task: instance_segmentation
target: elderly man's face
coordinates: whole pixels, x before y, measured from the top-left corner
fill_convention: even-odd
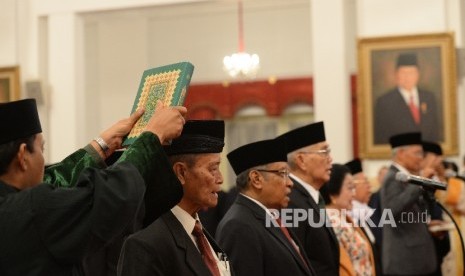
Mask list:
[[[188,201],[191,206],[198,210],[205,208],[211,208],[216,206],[218,202],[218,193],[221,189],[221,185],[223,182],[223,178],[219,168],[221,159],[220,157],[220,153],[210,153],[206,154],[197,154],[195,163],[192,167],[188,167],[185,174],[184,195],[183,200]]]
[[[371,190],[370,184],[367,178],[363,172],[362,172],[355,174],[353,177],[353,182],[355,186],[355,192],[354,199],[360,202],[364,203],[368,203],[369,199],[370,199],[371,193],[370,188]]]
[[[325,141],[306,147],[298,151],[298,154],[303,155],[306,171],[308,175],[314,183],[312,184],[322,184],[327,182],[330,178],[331,169],[332,165],[332,158],[330,154],[330,149],[329,144]]]
[[[411,173],[417,174],[420,171],[423,157],[423,149],[421,145],[409,145],[399,149],[399,158],[402,163],[401,165],[402,165]]]
[[[263,176],[263,180],[262,191],[260,199],[263,205],[264,205],[268,208],[279,209],[287,207],[290,199],[289,196],[291,189],[293,185],[292,181],[288,177],[289,170],[287,162],[275,162],[267,165],[265,169],[259,171]]]

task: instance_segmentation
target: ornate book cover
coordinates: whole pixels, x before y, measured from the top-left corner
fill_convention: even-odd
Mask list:
[[[144,71],[131,113],[131,114],[142,107],[145,107],[145,113],[136,123],[131,131],[123,142],[123,146],[129,146],[142,132],[155,110],[156,104],[158,100],[162,101],[166,106],[176,106],[183,105],[193,72],[194,66],[188,62],[177,63],[150,69]]]

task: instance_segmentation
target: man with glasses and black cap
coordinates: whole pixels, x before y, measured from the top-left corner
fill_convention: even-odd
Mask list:
[[[326,222],[325,203],[319,192],[320,189],[330,178],[332,163],[329,144],[326,140],[323,122],[317,122],[290,131],[278,137],[282,141],[286,144],[288,155],[288,162],[291,172],[290,177],[294,185],[290,197],[290,202],[289,207],[298,210],[304,210],[313,214],[310,221],[300,221],[297,227],[292,228],[303,245],[303,247],[318,276],[319,275],[338,275],[339,271],[339,244],[336,236],[332,228]],[[320,221],[324,223],[320,227],[319,223]]]
[[[86,256],[111,242],[114,238],[119,236],[133,224],[142,202],[145,192],[151,190],[156,193],[160,187],[167,188],[162,194],[168,199],[165,203],[169,206],[183,194],[180,184],[170,167],[161,146],[164,141],[176,138],[180,133],[185,120],[181,117],[186,111],[185,107],[167,108],[159,106],[148,123],[145,130],[123,155],[114,166],[103,169],[98,164],[110,153],[120,146],[122,138],[126,135],[143,112],[139,110],[129,118],[121,121],[102,133],[101,141],[94,141],[83,149],[77,151],[60,163],[44,171],[44,141],[35,100],[24,100],[0,104],[0,256],[0,276],[33,275],[83,275],[81,263]]]
[[[400,172],[410,175],[420,175],[421,163],[423,159],[422,136],[420,132],[411,132],[392,136],[389,140],[392,150],[393,162],[386,175],[380,191],[381,207],[384,212],[391,212],[396,225],[389,224],[383,225],[382,258],[383,274],[388,275],[434,275],[437,268],[437,260],[434,242],[428,228],[424,203],[422,199],[425,191],[419,186],[397,181],[396,174]]]
[[[289,195],[292,184],[288,177],[289,172],[284,144],[279,140],[274,139],[256,142],[242,146],[229,153],[227,157],[233,169],[237,176],[236,183],[239,193],[236,200],[221,221],[218,227],[216,236],[219,243],[229,256],[233,267],[237,275],[252,275],[256,276],[279,275],[316,275],[313,270],[300,243],[293,234],[270,209],[277,212],[281,209],[287,207],[289,200]]]

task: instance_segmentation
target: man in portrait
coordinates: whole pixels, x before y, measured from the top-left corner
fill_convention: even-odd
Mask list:
[[[374,144],[383,144],[388,143],[389,137],[400,133],[420,131],[425,140],[437,142],[443,141],[442,126],[439,118],[438,103],[433,92],[418,87],[420,76],[420,72],[416,54],[412,53],[401,53],[397,59],[395,74],[396,87],[381,95],[376,101],[374,112]]]

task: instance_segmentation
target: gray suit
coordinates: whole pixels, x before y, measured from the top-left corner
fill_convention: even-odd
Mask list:
[[[427,227],[421,216],[424,212],[420,207],[419,200],[422,194],[422,189],[417,186],[400,182],[395,179],[395,175],[399,171],[395,166],[391,166],[388,171],[380,193],[381,199],[381,208],[391,210],[397,227],[393,227],[390,225],[385,225],[383,229],[382,253],[383,273],[391,275],[419,275],[430,274],[434,272],[437,266],[437,262],[433,238],[430,234]]]

